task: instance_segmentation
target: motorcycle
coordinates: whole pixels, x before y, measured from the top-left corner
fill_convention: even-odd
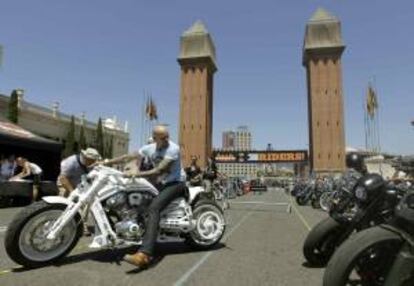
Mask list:
[[[355,232],[389,221],[393,216],[395,207],[398,203],[404,193],[389,187],[380,175],[374,174],[369,174],[362,177],[351,191],[344,190],[341,199],[335,201],[330,211],[330,216],[317,224],[309,233],[304,243],[303,250],[304,256],[309,263],[315,266],[325,266],[337,248]]]
[[[295,199],[297,204],[302,206],[307,204],[312,198],[314,196],[314,192],[316,187],[316,180],[313,179],[305,186],[295,192]]]
[[[83,233],[83,224],[88,214],[92,215],[95,223],[95,233],[90,248],[115,248],[136,245],[140,245],[145,232],[146,218],[145,212],[152,200],[160,193],[150,182],[143,178],[125,178],[122,172],[105,166],[96,166],[87,175],[83,176],[81,182],[68,198],[55,196],[43,197],[41,201],[24,208],[13,220],[8,227],[5,239],[5,248],[8,255],[14,262],[29,268],[37,267],[53,263],[64,257],[75,247]],[[197,249],[209,249],[219,242],[225,231],[225,220],[222,209],[214,202],[204,198],[205,190],[201,187],[187,187],[185,196],[172,201],[160,214],[158,241],[184,238],[184,242]]]
[[[401,201],[396,208],[395,216],[389,224],[380,225],[360,232],[344,243],[335,253],[327,266],[324,276],[323,285],[329,286],[334,285],[338,286],[347,285],[407,286],[414,285],[414,192],[410,191]]]

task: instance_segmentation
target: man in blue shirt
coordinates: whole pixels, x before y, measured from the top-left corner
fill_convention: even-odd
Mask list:
[[[145,171],[140,171],[134,174],[126,174],[129,176],[149,178],[160,191],[160,193],[151,203],[148,209],[148,219],[142,245],[139,251],[132,255],[126,255],[123,259],[127,262],[141,268],[145,268],[150,264],[154,254],[154,248],[157,237],[160,217],[160,212],[171,202],[175,199],[184,195],[185,185],[181,180],[181,169],[180,150],[178,145],[169,140],[169,134],[168,130],[165,126],[159,125],[154,127],[153,132],[153,137],[154,143],[143,146],[137,153],[122,156],[105,162],[106,165],[116,164],[122,162],[133,159],[147,157],[155,168]]]

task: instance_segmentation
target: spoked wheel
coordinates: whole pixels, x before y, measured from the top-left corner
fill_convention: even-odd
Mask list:
[[[83,228],[82,223],[80,223],[80,216],[78,216],[67,224],[58,235],[55,239],[49,241],[46,237],[52,225],[62,213],[67,206],[59,204],[48,204],[42,201],[35,203],[24,209],[17,215],[10,225],[7,230],[5,241],[5,247],[9,257],[17,263],[29,268],[37,267],[52,263],[68,254],[76,244],[82,234]]]
[[[224,234],[225,230],[225,219],[222,211],[218,205],[213,202],[205,201],[198,201],[193,210],[193,218],[195,221],[195,229],[189,233],[186,242],[191,246],[198,249],[208,249],[212,247],[218,243]]]
[[[395,233],[380,227],[374,227],[357,233],[347,241],[337,250],[328,264],[325,272],[323,286],[344,286],[348,285],[357,286],[380,286],[384,284],[387,274],[391,267],[393,262],[401,247],[403,242],[401,238]]]
[[[330,208],[331,208],[332,200],[332,194],[329,192],[324,192],[320,197],[319,202],[321,209],[325,211],[325,212],[329,212]]]

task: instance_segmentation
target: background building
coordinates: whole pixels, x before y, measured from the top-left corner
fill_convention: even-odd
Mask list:
[[[18,102],[19,110],[18,125],[31,132],[44,138],[51,139],[58,142],[65,143],[71,120],[71,116],[60,112],[58,103],[54,103],[52,108],[47,108],[25,101],[23,91],[19,90],[19,97]],[[126,124],[123,129],[115,118],[103,119],[104,135],[104,145],[108,148],[112,147],[112,156],[118,156],[128,153],[129,141],[129,134],[126,128]],[[78,141],[81,124],[84,127],[87,146],[94,146],[96,141],[96,136],[97,124],[86,120],[84,115],[75,118],[75,137]],[[0,95],[0,113],[6,115],[8,110],[9,96]],[[111,145],[110,140],[113,140]]]
[[[257,173],[259,169],[259,164],[251,163],[218,163],[217,166],[220,173],[224,174],[229,177],[246,177],[251,178],[256,177]]]
[[[247,126],[239,126],[235,132],[235,149],[244,151],[245,150],[251,150],[252,148],[252,135]]]
[[[235,131],[231,130],[226,131],[222,133],[222,150],[238,150],[244,151],[252,149],[252,135],[247,126],[239,126]],[[251,163],[217,163],[219,172],[227,175],[233,177],[255,177],[259,168],[259,164]]]
[[[240,126],[235,130],[228,130],[223,132],[222,135],[222,149],[225,150],[236,150],[240,151],[251,150],[252,148],[252,135],[250,131],[249,130],[248,126]]]
[[[234,131],[224,131],[222,135],[222,149],[225,150],[235,150],[235,145],[236,139],[235,137],[236,135]]]

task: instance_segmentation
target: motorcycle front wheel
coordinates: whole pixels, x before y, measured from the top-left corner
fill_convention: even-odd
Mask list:
[[[334,254],[329,262],[325,271],[323,282],[323,286],[333,286],[360,285],[379,286],[384,284],[386,276],[390,269],[394,260],[402,247],[403,241],[400,236],[393,232],[377,226],[357,233],[342,244]]]
[[[53,224],[67,207],[63,204],[48,204],[43,201],[39,201],[23,209],[13,220],[10,224],[7,230],[5,240],[5,248],[8,255],[13,261],[27,268],[33,268],[42,266],[53,263],[65,256],[72,250],[77,243],[83,232],[83,225],[79,214],[65,226],[54,240],[50,240],[46,239],[48,231]]]
[[[196,249],[202,250],[206,250],[211,248],[217,244],[221,239],[224,234],[226,225],[224,215],[222,209],[214,202],[206,200],[201,200],[196,203],[193,209],[193,220],[195,220],[195,228],[190,232],[186,238],[186,243],[192,247]]]
[[[338,245],[338,240],[342,231],[344,230],[344,226],[340,224],[330,217],[327,217],[321,221],[315,226],[311,230],[308,234],[305,240],[303,247],[303,254],[308,263],[314,266],[322,266],[326,265],[331,257],[335,250]]]

